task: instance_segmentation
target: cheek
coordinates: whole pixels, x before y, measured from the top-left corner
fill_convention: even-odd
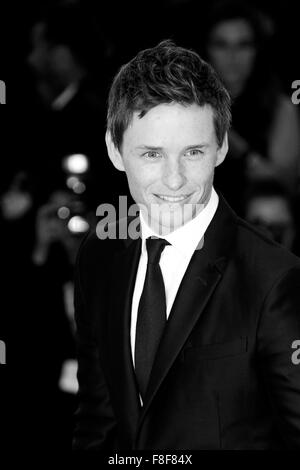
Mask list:
[[[215,50],[210,53],[210,59],[214,67],[218,69],[223,69],[223,67],[226,67],[228,62],[229,62],[229,57],[226,51],[220,50]]]
[[[200,162],[189,165],[186,171],[187,178],[190,183],[195,183],[193,184],[198,185],[203,186],[206,182],[210,182],[213,177],[214,173],[214,166],[210,158],[201,162]]]
[[[255,51],[251,50],[247,50],[249,51],[245,51],[241,52],[239,59],[239,61],[242,67],[243,67],[248,70],[247,71],[251,70],[254,64],[256,53],[255,55]]]
[[[131,165],[129,166],[125,166],[126,175],[128,180],[128,183],[130,188],[135,194],[142,193],[147,187],[151,182],[151,176],[148,170],[139,165]]]

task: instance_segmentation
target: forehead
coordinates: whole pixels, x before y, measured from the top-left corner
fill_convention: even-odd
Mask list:
[[[217,24],[213,29],[211,35],[211,39],[221,38],[225,40],[225,39],[229,42],[233,42],[240,41],[246,39],[253,39],[254,33],[252,27],[246,19],[242,18],[232,18],[234,19],[225,20]]]
[[[138,112],[135,112],[131,121],[124,134],[124,145],[127,141],[138,143],[142,140],[144,144],[158,145],[162,145],[171,141],[175,143],[185,140],[210,139],[214,138],[214,113],[211,105],[200,106],[196,104],[188,105],[182,105],[174,102],[170,104],[161,104],[151,109],[141,118]]]

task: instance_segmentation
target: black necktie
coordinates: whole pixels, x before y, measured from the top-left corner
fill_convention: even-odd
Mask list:
[[[148,261],[146,275],[144,285],[139,304],[138,311],[136,331],[135,352],[135,368],[137,380],[142,398],[144,398],[156,352],[166,323],[166,305],[165,288],[162,273],[159,264],[161,254],[165,246],[169,244],[166,240],[158,238],[147,238],[146,243],[148,257]]]

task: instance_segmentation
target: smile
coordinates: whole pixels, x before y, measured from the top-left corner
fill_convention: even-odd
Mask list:
[[[167,202],[175,203],[176,202],[180,202],[188,198],[190,195],[173,196],[161,195],[155,195],[159,198]]]

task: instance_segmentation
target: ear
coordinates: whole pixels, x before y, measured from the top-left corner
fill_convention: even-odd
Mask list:
[[[120,171],[125,171],[123,160],[122,156],[119,151],[114,144],[112,140],[111,135],[109,131],[107,131],[105,137],[106,144],[109,157],[115,168],[119,170]]]
[[[222,145],[218,148],[217,153],[216,166],[220,165],[224,160],[228,151],[228,136],[227,131],[224,137]]]

